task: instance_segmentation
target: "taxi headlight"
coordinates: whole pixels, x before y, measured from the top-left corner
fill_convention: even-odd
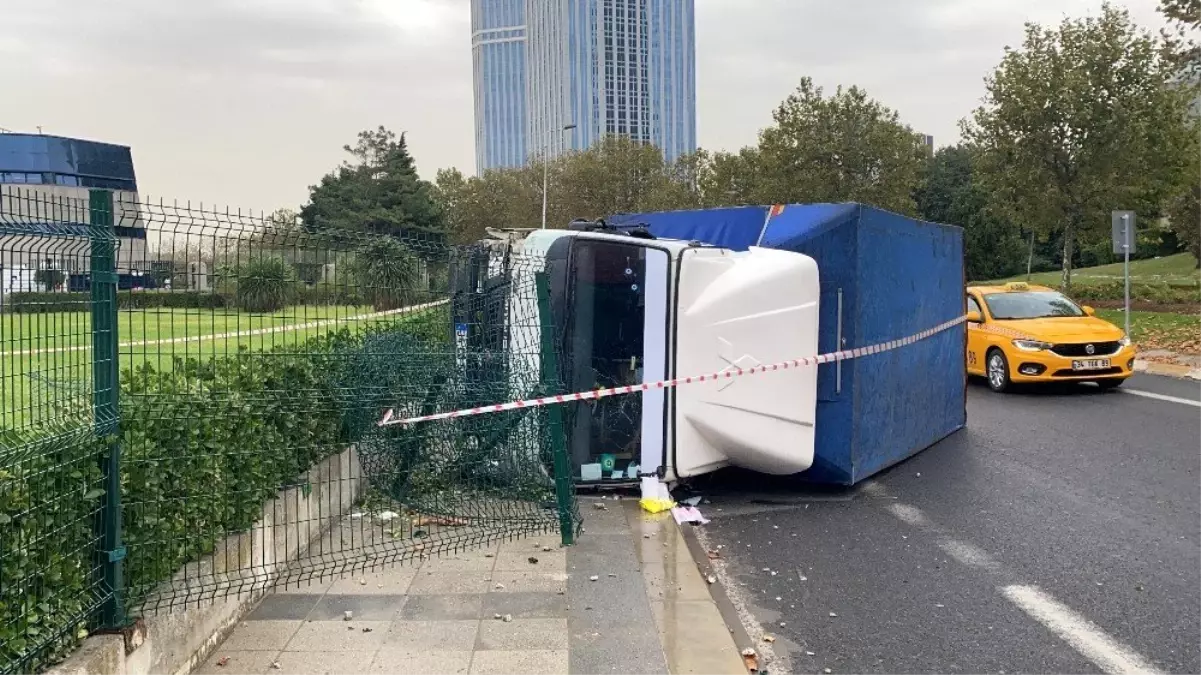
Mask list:
[[[1118,344],[1122,347],[1126,347],[1131,345],[1131,339],[1125,334],[1118,340]]]
[[[1012,344],[1021,351],[1036,352],[1051,349],[1052,345],[1051,343],[1034,340],[1015,339]]]

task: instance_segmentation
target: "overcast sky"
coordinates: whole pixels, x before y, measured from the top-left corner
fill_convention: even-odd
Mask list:
[[[0,127],[104,140],[131,146],[142,194],[267,210],[303,203],[309,186],[344,158],[340,146],[353,140],[358,130],[382,124],[407,135],[422,174],[430,179],[439,167],[456,166],[471,174],[474,168],[469,0],[39,0],[6,3],[0,18]],[[1056,24],[1063,16],[1096,13],[1101,0],[697,0],[698,111],[701,146],[712,149],[734,149],[753,143],[775,107],[806,74],[824,87],[857,84],[894,109],[916,130],[933,134],[939,146],[957,140],[957,121],[967,115],[983,94],[982,79],[1000,58],[1004,46],[1020,43],[1024,20]],[[1138,23],[1159,29],[1154,0],[1128,0],[1127,5]]]

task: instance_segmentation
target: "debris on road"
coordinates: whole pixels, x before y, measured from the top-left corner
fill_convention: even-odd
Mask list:
[[[717,559],[721,558],[721,553],[717,550],[707,550],[707,555],[710,560]]]
[[[384,521],[389,521],[399,517],[400,514],[394,511],[386,510],[379,513],[375,516],[377,520]]]
[[[696,507],[692,506],[687,506],[681,507],[677,506],[671,510],[674,518],[678,524],[682,525],[686,523],[691,524],[708,524],[710,521],[704,517]]]
[[[369,633],[373,631],[374,630],[370,627],[366,627],[362,628],[362,633]]]
[[[535,557],[531,556],[527,558],[529,564],[538,564],[539,560]]]
[[[594,582],[599,580],[599,576],[597,575],[591,575],[589,578],[590,581]]]
[[[775,637],[771,635],[764,635],[762,638],[763,641],[770,644],[775,642]]]
[[[282,668],[281,664],[277,661],[273,661],[271,665],[271,669],[278,670]]]
[[[717,578],[715,575],[709,574],[706,579],[709,584],[713,584],[717,582]]]
[[[216,666],[223,667],[227,665],[230,659],[231,658],[227,656],[223,656],[216,662]]]
[[[838,617],[837,613],[833,612],[829,612],[828,616],[834,618]]]
[[[496,583],[494,587],[497,590],[502,590],[506,587],[501,583]]]
[[[346,621],[351,621],[353,618],[353,611],[349,610],[345,610],[344,613],[343,620]]]
[[[680,502],[686,505],[692,507],[698,506],[702,500],[702,496],[695,496],[683,500]]]
[[[742,651],[743,663],[749,672],[755,673],[759,671],[758,657],[754,649],[747,648]]]

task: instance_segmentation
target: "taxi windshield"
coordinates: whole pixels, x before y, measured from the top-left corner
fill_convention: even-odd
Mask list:
[[[1085,315],[1082,309],[1062,294],[1052,291],[1034,291],[1030,292],[1016,292],[996,293],[983,296],[993,318],[999,320],[1009,320],[1032,319],[1050,317],[1080,317]]]

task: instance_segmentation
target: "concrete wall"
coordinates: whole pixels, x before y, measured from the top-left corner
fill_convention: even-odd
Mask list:
[[[211,556],[189,564],[148,599],[150,603],[169,600],[182,603],[187,607],[149,615],[120,635],[90,636],[75,654],[47,672],[54,675],[114,675],[185,674],[204,661],[232,629],[251,610],[287,568],[301,558],[354,504],[363,483],[357,455],[352,447],[315,465],[301,482],[311,486],[307,496],[300,487],[289,488],[263,506],[261,519],[249,531],[223,540]]]

